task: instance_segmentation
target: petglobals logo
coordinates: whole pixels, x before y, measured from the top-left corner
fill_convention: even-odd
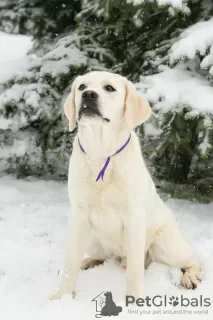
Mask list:
[[[132,296],[126,296],[126,307],[130,307],[127,309],[128,314],[135,315],[151,314],[154,315],[166,315],[177,314],[204,315],[208,314],[209,308],[211,305],[211,299],[207,297],[201,295],[198,297],[189,298],[182,295],[180,296],[165,296],[157,295],[153,297],[146,296],[145,298],[140,298],[136,299]]]
[[[110,291],[103,291],[94,298],[91,301],[96,303],[96,318],[100,318],[104,316],[118,316],[121,311],[122,313],[122,307],[117,305],[116,304],[113,299],[112,292]]]
[[[178,307],[176,306],[183,307],[210,307],[211,305],[211,299],[209,298],[203,297],[201,294],[199,297],[193,298],[187,298],[182,295],[180,297],[174,296],[169,297],[165,295],[164,296],[158,295],[157,295],[153,297],[146,296],[145,298],[141,298],[135,299],[135,297],[131,296],[126,296],[126,304],[125,302],[126,307],[130,306],[134,304],[139,307],[145,307],[143,306],[149,307],[153,307],[151,306],[158,307],[165,307],[169,306]]]
[[[157,295],[152,297],[148,296],[144,298],[137,298],[137,299],[133,296],[127,295],[125,301],[125,307],[123,308],[114,301],[113,296],[111,291],[103,291],[91,300],[94,304],[96,313],[94,317],[99,318],[113,316],[119,316],[121,312],[127,313],[129,315],[138,315],[140,316],[149,314],[156,315],[169,315],[173,314],[196,315],[205,315],[209,313],[209,308],[212,304],[211,299],[202,295],[195,297],[185,297],[184,295],[176,296]]]

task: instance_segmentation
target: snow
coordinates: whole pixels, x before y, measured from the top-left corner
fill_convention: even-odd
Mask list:
[[[1,117],[0,118],[0,129],[3,130],[7,130],[10,126],[12,124],[12,120],[10,119],[5,119]]]
[[[198,149],[203,157],[205,157],[209,150],[210,152],[211,148],[211,144],[209,142],[209,135],[207,134],[204,138],[202,143],[198,146]]]
[[[38,108],[41,98],[39,94],[38,93],[39,88],[40,90],[40,85],[38,84],[14,84],[12,87],[4,91],[0,96],[0,104],[6,104],[10,102],[10,101],[14,101],[19,102],[20,100],[24,100],[26,105],[30,105],[34,108]]]
[[[149,137],[155,136],[153,137],[157,136],[160,136],[162,132],[163,131],[159,128],[156,128],[153,124],[153,123],[148,121],[144,123],[144,128],[145,136],[151,136]]]
[[[67,218],[69,207],[66,183],[47,181],[39,181],[31,179],[25,180],[17,180],[9,176],[0,177],[0,241],[1,245],[0,256],[0,307],[1,318],[5,320],[35,320],[61,319],[65,320],[96,319],[95,304],[91,300],[104,290],[112,291],[114,300],[117,305],[123,306],[123,311],[119,314],[118,319],[136,319],[134,315],[127,314],[128,310],[124,305],[123,298],[125,291],[125,272],[115,262],[110,261],[89,271],[84,271],[80,273],[77,296],[74,300],[67,296],[58,301],[49,301],[48,297],[57,286],[60,278],[58,271],[62,271],[66,239]],[[152,296],[157,295],[180,296],[197,298],[201,295],[212,298],[213,269],[213,204],[202,204],[181,200],[176,200],[167,198],[167,204],[174,210],[177,220],[186,238],[197,251],[203,263],[205,274],[203,282],[196,290],[188,291],[178,286],[180,277],[180,271],[157,263],[152,263],[145,274],[145,287],[146,295]],[[146,315],[146,319],[171,319],[171,315]],[[202,319],[202,315],[197,316],[181,315],[182,319]],[[212,306],[204,319],[212,319]],[[167,307],[168,310],[178,310],[173,307]],[[187,310],[194,310],[197,308],[187,308]],[[147,308],[152,311],[157,309]]]
[[[181,66],[172,69],[168,67],[162,66],[162,72],[153,75],[140,78],[140,81],[137,85],[138,89],[150,102],[154,104],[154,111],[158,111],[160,113],[164,113],[170,111],[181,111],[185,106],[193,109],[186,114],[186,117],[195,117],[199,115],[199,113],[207,114],[213,112],[213,90],[208,81],[205,80],[195,73],[185,70],[185,67]]]
[[[200,65],[202,69],[209,69],[209,72],[212,76],[213,74],[213,43],[212,46],[211,46],[209,54],[207,55],[206,56],[202,61]]]
[[[25,72],[30,61],[28,55],[27,57],[27,52],[31,49],[32,45],[32,40],[30,37],[21,35],[13,35],[4,33],[0,31],[0,83],[4,83],[11,78],[16,75],[20,75]]]
[[[50,74],[54,77],[61,73],[65,74],[69,73],[71,65],[77,67],[87,65],[87,61],[88,59],[85,54],[76,47],[75,41],[77,40],[75,34],[63,37],[56,43],[53,49],[43,56],[42,61],[43,65],[40,71],[42,75],[46,74]]]
[[[53,96],[56,100],[58,98],[58,94],[54,91],[52,89],[49,85],[40,83],[32,83],[28,84],[16,84],[12,85],[9,89],[3,91],[0,95],[0,115],[7,117],[7,107],[8,105],[12,107],[10,112],[9,117],[13,117],[13,120],[11,128],[16,129],[23,127],[40,118],[42,113],[46,115],[46,119],[51,119],[54,114],[58,111],[54,109],[54,104],[52,101]],[[48,101],[42,100],[42,96],[47,95],[48,92]],[[42,106],[41,101],[44,101]],[[0,124],[1,127],[1,121]]]
[[[193,59],[198,52],[201,55],[205,55],[205,54],[207,50],[213,43],[213,18],[209,19],[211,20],[199,22],[195,24],[183,31],[183,32],[180,36],[180,38],[171,48],[170,58],[171,62],[186,57],[190,59]]]
[[[20,156],[24,156],[25,153],[29,150],[31,141],[30,142],[30,137],[28,137],[28,140],[26,135],[25,140],[14,139],[13,143],[14,144],[1,146],[1,159],[0,164],[3,159],[9,159],[7,158],[14,156],[12,155]]]
[[[70,68],[78,68],[82,66],[86,66],[88,62],[88,59],[84,53],[77,48],[75,43],[77,39],[75,34],[63,37],[54,43],[49,44],[49,51],[40,58],[34,54],[27,55],[28,51],[32,48],[32,39],[28,36],[5,34],[7,33],[0,32],[0,84],[5,82],[15,77],[17,80],[23,78],[34,78],[36,77],[41,78],[47,75],[50,75],[55,78],[59,75],[70,73]],[[12,87],[11,92],[13,95],[17,93],[16,87]],[[39,75],[36,76],[36,72],[32,70],[40,67]],[[38,101],[38,98],[34,92],[34,102]],[[12,91],[14,89],[14,94]]]
[[[183,2],[182,0],[159,0],[157,1],[159,5],[172,5],[174,7],[178,8],[182,8]]]
[[[165,6],[167,5],[173,7],[173,8],[185,11],[187,7],[185,3],[187,1],[181,0],[157,0],[158,5],[161,6]],[[143,0],[126,0],[128,4],[129,3],[134,3],[132,4],[136,6],[139,5],[143,4],[147,1]],[[152,2],[152,0],[148,0],[151,2]]]

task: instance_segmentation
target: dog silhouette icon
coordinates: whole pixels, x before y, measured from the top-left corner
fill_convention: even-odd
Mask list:
[[[105,303],[101,311],[101,315],[104,316],[118,316],[118,314],[122,311],[122,307],[121,306],[117,306],[113,300],[111,292],[105,292],[104,294],[106,298]]]

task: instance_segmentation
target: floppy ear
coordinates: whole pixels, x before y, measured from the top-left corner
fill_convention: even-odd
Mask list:
[[[127,127],[130,133],[135,127],[136,127],[144,122],[148,119],[152,112],[148,102],[147,102],[140,96],[139,95],[133,83],[127,80],[126,91],[126,95],[124,112],[124,116]]]
[[[67,98],[64,105],[64,111],[66,116],[69,121],[69,131],[73,131],[75,129],[76,125],[76,115],[75,98],[75,80],[72,85],[71,92]]]

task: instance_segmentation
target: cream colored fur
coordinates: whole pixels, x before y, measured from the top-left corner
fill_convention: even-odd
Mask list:
[[[64,294],[74,295],[76,291],[76,283],[80,268],[86,268],[93,266],[113,257],[118,258],[122,261],[122,266],[127,267],[126,274],[126,294],[138,297],[143,297],[145,255],[148,255],[149,261],[158,261],[168,265],[186,270],[182,278],[183,287],[191,288],[199,283],[200,266],[195,254],[191,248],[185,241],[176,223],[171,211],[163,202],[157,193],[153,182],[142,157],[138,139],[133,130],[136,126],[144,122],[151,115],[151,110],[148,104],[138,94],[133,84],[126,79],[118,75],[105,72],[92,72],[83,76],[78,77],[74,82],[72,91],[65,104],[65,113],[69,121],[71,130],[78,124],[78,134],[74,141],[72,154],[69,167],[68,189],[71,206],[68,231],[68,239],[64,270],[59,289],[51,298],[59,298]],[[93,90],[99,94],[99,104],[103,117],[110,119],[109,123],[98,117],[82,117],[78,122],[78,114],[81,102],[81,93],[79,87],[82,83],[86,85],[86,90]],[[112,158],[104,176],[104,181],[95,182],[97,176],[104,164],[107,157],[113,154],[125,143],[131,132],[131,138],[130,143],[123,151]],[[108,84],[116,88],[116,92],[107,92],[103,87]],[[78,138],[86,152],[86,155],[79,149]],[[91,258],[81,262],[86,251]]]

